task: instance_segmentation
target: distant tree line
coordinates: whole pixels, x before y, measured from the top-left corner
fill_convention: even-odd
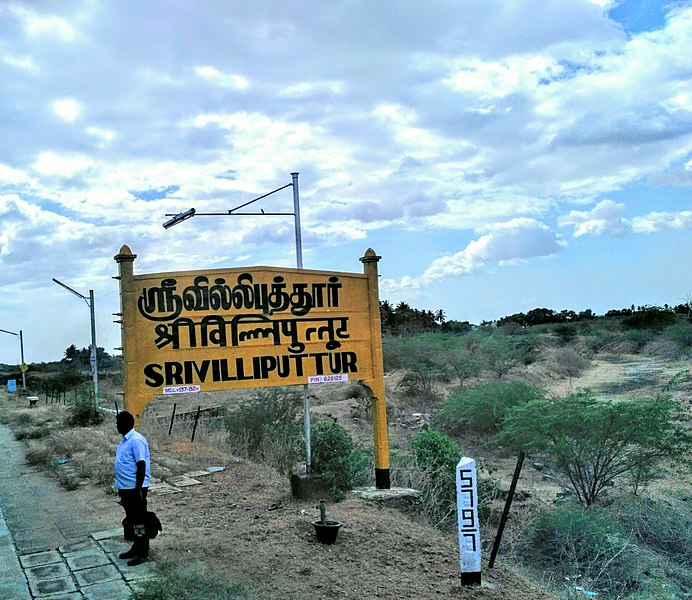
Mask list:
[[[78,348],[73,344],[66,348],[63,358],[61,362],[69,364],[79,368],[84,367],[90,367],[91,351],[90,347]],[[110,368],[118,366],[118,360],[114,357],[106,352],[103,347],[97,347],[97,361],[99,368]]]
[[[382,331],[389,334],[402,335],[436,331],[450,333],[466,333],[476,327],[467,321],[447,320],[444,311],[440,309],[434,311],[417,309],[402,301],[395,306],[385,300],[380,302],[380,316]],[[673,306],[666,304],[662,307],[648,305],[608,310],[604,316],[608,318],[623,318],[623,325],[634,328],[662,328],[675,323],[675,315],[685,315],[692,320],[692,300]],[[549,324],[562,324],[593,320],[599,318],[590,308],[578,312],[571,310],[556,311],[548,308],[535,308],[525,313],[521,312],[506,316],[494,321],[482,321],[480,327],[495,326],[500,327],[513,324],[526,328],[531,326]]]
[[[452,320],[448,321],[443,310],[439,309],[435,311],[417,309],[402,301],[395,306],[386,300],[380,302],[380,317],[382,331],[386,333],[399,334],[412,334],[433,331],[439,331],[461,333],[472,330],[473,326],[467,321],[460,322]]]

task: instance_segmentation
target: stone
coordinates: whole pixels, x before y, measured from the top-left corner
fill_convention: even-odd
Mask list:
[[[25,569],[28,568],[50,564],[62,562],[62,559],[58,551],[52,550],[50,551],[46,551],[30,554],[20,556],[20,562]]]
[[[150,493],[165,495],[164,494],[180,493],[182,490],[167,483],[160,483],[162,484],[150,485],[149,489]]]
[[[121,579],[121,576],[117,568],[111,564],[95,567],[77,571],[73,574],[81,587],[83,587],[99,583]]]
[[[39,596],[50,594],[64,593],[76,591],[76,587],[71,577],[68,576],[38,581],[29,580],[29,585],[34,596]]]
[[[207,470],[195,470],[197,471],[193,471],[186,473],[183,474],[183,475],[190,478],[194,478],[208,476],[212,473],[211,472]]]
[[[123,535],[123,531],[122,527],[92,533],[92,538],[97,541],[100,541],[106,539],[120,537],[121,539]]]
[[[70,574],[66,564],[62,562],[57,563],[32,567],[25,569],[25,573],[30,583],[33,581],[41,581],[65,577],[69,578]]]
[[[80,552],[85,550],[94,549],[98,548],[96,541],[90,538],[65,545],[58,548],[58,550],[62,555],[66,556]]]
[[[87,586],[81,588],[81,592],[86,600],[123,600],[132,596],[132,590],[122,579],[112,581],[95,584]]]
[[[110,564],[110,561],[102,549],[98,549],[96,550],[86,550],[66,557],[67,564],[73,572],[89,568]]]
[[[199,485],[201,482],[197,480],[184,476],[177,476],[169,478],[168,483],[177,487],[186,487],[195,485]]]

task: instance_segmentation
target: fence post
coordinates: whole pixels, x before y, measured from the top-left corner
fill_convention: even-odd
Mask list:
[[[171,434],[175,416],[177,403],[174,403],[172,414],[169,427],[168,435],[170,436]]]
[[[493,546],[489,563],[489,568],[493,568],[503,532],[506,523],[513,498],[522,467],[525,455],[524,451],[522,449],[519,454],[513,477],[502,514]]]
[[[192,434],[191,438],[191,442],[195,441],[194,440],[196,430],[200,413],[201,406],[198,406],[198,407],[195,418]]]

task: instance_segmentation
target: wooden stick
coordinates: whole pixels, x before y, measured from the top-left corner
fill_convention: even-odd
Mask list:
[[[506,523],[513,498],[522,467],[525,455],[524,451],[522,449],[519,454],[513,477],[507,497],[504,509],[501,518],[489,561],[489,568],[493,568],[503,532]]]

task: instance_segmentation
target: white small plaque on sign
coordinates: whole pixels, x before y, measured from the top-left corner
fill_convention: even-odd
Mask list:
[[[458,516],[458,527],[460,554],[460,563],[462,583],[467,584],[480,584],[481,570],[481,541],[478,517],[478,502],[476,460],[463,456],[456,468],[456,477]]]
[[[311,384],[323,383],[342,382],[348,381],[348,374],[337,374],[333,375],[326,375],[312,376],[308,377],[308,383]]]
[[[192,393],[196,393],[201,391],[201,386],[197,385],[181,385],[177,386],[167,386],[163,388],[163,394],[171,394]]]

